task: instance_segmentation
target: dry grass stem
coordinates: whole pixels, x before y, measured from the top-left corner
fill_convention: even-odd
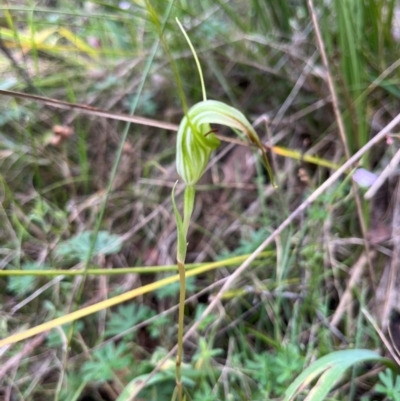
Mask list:
[[[351,269],[350,274],[350,278],[346,287],[346,290],[340,298],[339,304],[336,308],[335,312],[332,317],[330,324],[337,327],[343,315],[348,307],[352,301],[352,293],[355,286],[358,285],[361,279],[364,268],[367,263],[369,258],[371,259],[375,256],[375,252],[374,252],[368,257],[363,253]]]
[[[80,104],[67,102],[36,95],[22,93],[20,92],[5,90],[0,90],[0,95],[30,100],[53,107],[69,110],[76,110],[81,113],[106,118],[115,119],[121,121],[129,122],[146,126],[154,127],[168,130],[177,131],[178,127],[177,125],[144,117],[132,116],[126,114],[116,113],[98,109],[94,107]]]

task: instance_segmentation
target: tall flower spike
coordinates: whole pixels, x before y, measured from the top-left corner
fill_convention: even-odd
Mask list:
[[[213,134],[210,125],[211,123],[223,125],[242,131],[254,145],[255,145],[261,150],[264,163],[269,175],[271,182],[274,186],[273,174],[264,148],[257,134],[249,122],[241,112],[221,102],[212,100],[205,100],[191,107],[181,122],[178,132],[177,141],[176,164],[178,173],[187,185],[194,185],[201,178],[208,163],[211,153],[219,146],[220,142],[217,137]]]

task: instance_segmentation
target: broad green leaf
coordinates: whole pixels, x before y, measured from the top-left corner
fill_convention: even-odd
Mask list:
[[[353,365],[357,363],[373,360],[388,363],[387,359],[382,357],[375,352],[370,350],[360,349],[353,349],[334,352],[330,354],[326,355],[315,362],[301,373],[293,382],[286,391],[284,401],[288,401],[293,400],[296,395],[316,378],[321,375],[320,379],[308,395],[306,401],[322,401],[334,385],[342,376],[345,371]]]

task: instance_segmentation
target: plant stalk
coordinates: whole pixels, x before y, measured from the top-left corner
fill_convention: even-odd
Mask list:
[[[183,395],[182,374],[181,367],[183,359],[183,342],[184,320],[184,307],[186,295],[186,280],[185,263],[187,248],[187,235],[194,206],[195,194],[194,186],[189,185],[185,188],[184,197],[184,206],[183,221],[180,215],[173,200],[174,211],[176,219],[178,233],[177,260],[180,284],[179,306],[178,323],[178,344],[176,360],[176,387],[179,401],[183,401]]]
[[[178,266],[180,281],[179,309],[178,322],[178,344],[176,360],[176,383],[178,395],[178,400],[181,401],[183,400],[183,393],[182,378],[181,367],[183,356],[183,339],[184,317],[184,307],[186,295],[186,282],[185,267],[184,262],[178,261]]]

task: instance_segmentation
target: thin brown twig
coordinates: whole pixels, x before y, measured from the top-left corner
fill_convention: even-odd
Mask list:
[[[160,128],[168,130],[177,131],[178,126],[175,124],[148,118],[136,116],[132,116],[120,113],[113,113],[90,106],[68,102],[41,96],[6,90],[0,90],[0,95],[32,100],[52,107],[70,110],[76,110],[86,114],[129,122],[149,126]]]
[[[340,136],[345,152],[346,159],[349,160],[351,155],[349,149],[342,117],[340,112],[338,98],[335,90],[327,56],[325,50],[324,42],[323,41],[312,0],[307,0],[310,13],[315,32],[316,37],[321,56],[326,72],[328,85],[332,100],[332,104],[337,123]],[[356,203],[357,213],[359,221],[365,249],[368,260],[369,274],[372,287],[374,290],[376,289],[375,276],[370,256],[370,248],[367,239],[367,230],[363,215],[362,201],[361,200],[356,183],[352,180],[352,189]]]

